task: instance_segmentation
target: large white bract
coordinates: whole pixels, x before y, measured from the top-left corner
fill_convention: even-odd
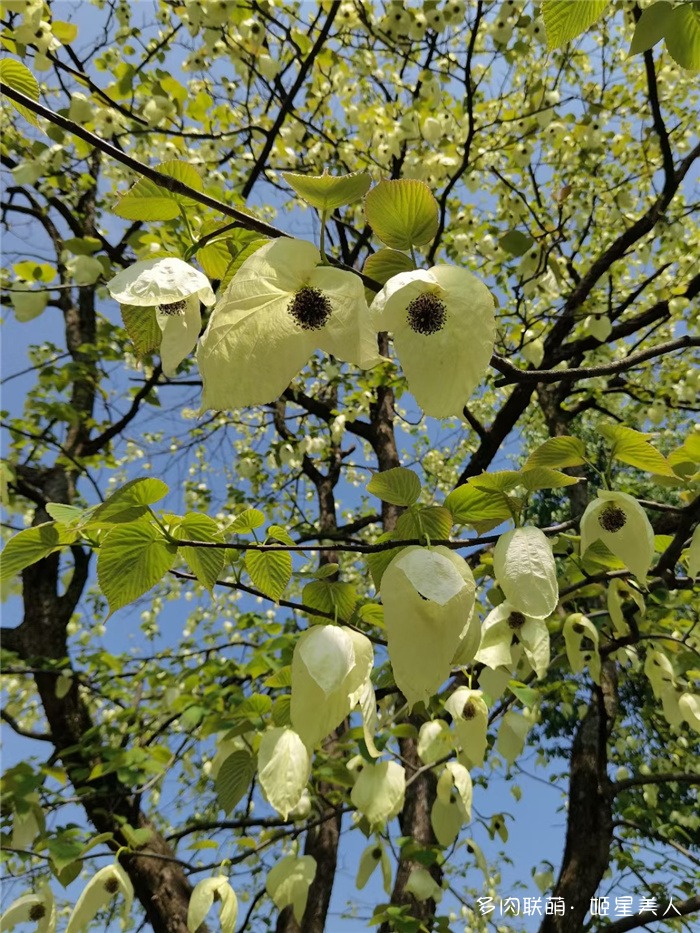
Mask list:
[[[393,333],[394,348],[406,376],[410,390],[426,414],[435,417],[460,416],[466,403],[483,378],[493,352],[496,331],[493,299],[488,289],[481,281],[466,270],[447,265],[437,265],[426,271],[422,270],[400,273],[390,279],[374,300],[370,308],[375,329]]]
[[[382,578],[381,591],[388,644],[388,651],[396,683],[411,707],[421,701],[427,702],[449,675],[455,653],[466,638],[476,651],[479,639],[469,637],[471,628],[478,630],[478,621],[472,613],[475,599],[475,583],[470,568],[463,559],[444,546],[429,548],[416,546],[407,548],[391,561]]]
[[[513,666],[512,648],[514,642],[521,645],[531,666],[539,678],[545,676],[550,660],[550,645],[549,632],[544,619],[529,616],[519,611],[509,602],[505,601],[491,611],[484,622],[481,631],[481,643],[474,659],[493,669],[504,666],[511,670]]]
[[[319,251],[309,242],[287,238],[280,238],[263,246],[244,262],[217,303],[197,351],[197,357],[203,381],[203,409],[229,409],[270,402],[278,398],[316,350],[320,349],[340,360],[368,368],[378,363],[376,335],[372,330],[362,280],[354,273],[322,265]]]
[[[634,497],[624,493],[600,490],[597,499],[590,503],[583,514],[580,525],[581,539],[581,556],[598,539],[641,581],[644,582],[652,562],[654,553],[654,532],[644,510]]]
[[[174,375],[179,364],[195,347],[201,327],[200,301],[206,306],[214,305],[215,297],[208,279],[203,273],[177,257],[165,257],[137,262],[123,270],[107,283],[107,288],[114,299],[123,305],[156,308],[156,320],[162,333],[160,353],[164,374],[169,377]]]
[[[550,542],[541,530],[533,526],[514,529],[501,535],[494,550],[493,562],[496,581],[512,608],[528,616],[542,619],[554,612],[558,601],[557,571]]]

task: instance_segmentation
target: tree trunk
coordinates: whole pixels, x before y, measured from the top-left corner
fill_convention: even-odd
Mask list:
[[[561,871],[553,892],[553,897],[563,899],[564,916],[548,915],[543,920],[538,933],[576,933],[583,930],[584,918],[609,863],[613,830],[611,785],[607,773],[607,743],[617,712],[617,680],[615,664],[608,659],[602,666],[600,687],[596,688],[587,712],[577,730],[572,747],[570,771],[569,803],[566,842]]]

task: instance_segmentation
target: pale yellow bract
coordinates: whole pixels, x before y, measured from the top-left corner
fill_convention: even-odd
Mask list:
[[[464,406],[483,379],[493,352],[495,337],[494,301],[487,287],[475,276],[463,269],[447,265],[438,265],[430,269],[399,273],[390,279],[374,300],[370,308],[375,330],[392,332],[395,351],[405,374],[410,391],[426,414],[435,417],[461,416]],[[432,295],[443,303],[445,314],[444,324],[433,333],[419,333],[409,324],[409,305],[424,294]]]
[[[164,374],[169,377],[174,375],[180,362],[191,352],[197,341],[201,327],[200,301],[208,307],[215,303],[215,297],[208,279],[203,273],[177,257],[166,257],[137,262],[118,273],[106,286],[112,297],[121,304],[139,307],[156,307],[156,319],[162,334],[160,353]],[[168,313],[167,307],[185,302],[182,313]]]
[[[351,272],[322,265],[319,251],[310,242],[281,237],[263,246],[244,262],[217,303],[197,351],[197,358],[203,381],[202,409],[233,409],[270,402],[278,398],[316,350],[321,350],[343,361],[368,369],[379,361],[375,334],[372,330],[362,280]],[[304,328],[290,311],[295,298],[304,289],[315,292],[321,300],[327,300],[330,311],[327,321],[320,326]]]

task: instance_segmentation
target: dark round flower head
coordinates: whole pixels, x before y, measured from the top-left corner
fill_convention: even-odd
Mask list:
[[[158,305],[157,310],[163,314],[175,316],[176,315],[184,315],[186,310],[187,303],[186,300],[181,300],[171,303]]]
[[[523,613],[516,611],[512,611],[508,617],[508,623],[509,627],[513,630],[518,630],[522,628],[525,623],[526,619]]]
[[[412,330],[423,335],[431,335],[443,329],[447,316],[445,303],[436,295],[426,291],[410,302],[407,308],[407,321]]]
[[[298,325],[304,330],[319,330],[326,324],[332,313],[332,308],[330,300],[320,289],[309,286],[304,286],[296,292],[289,304],[287,310]]]
[[[601,527],[606,531],[612,533],[620,531],[625,525],[627,521],[627,517],[623,509],[613,503],[608,503],[601,511],[598,520]]]
[[[109,878],[105,881],[103,886],[105,891],[111,894],[115,894],[119,889],[119,883],[117,879],[113,877]]]
[[[28,913],[29,920],[34,921],[38,921],[42,919],[46,914],[46,907],[42,904],[34,904],[30,909]]]
[[[477,712],[476,707],[472,700],[468,700],[465,704],[462,711],[462,717],[467,720],[475,717]]]

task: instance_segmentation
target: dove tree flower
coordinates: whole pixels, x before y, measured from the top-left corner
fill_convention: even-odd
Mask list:
[[[598,539],[641,581],[645,580],[653,559],[654,549],[654,532],[644,510],[634,497],[625,493],[599,490],[597,499],[590,503],[583,514],[580,525],[581,537],[581,555]]]
[[[550,660],[550,645],[549,632],[545,620],[527,615],[517,609],[506,600],[491,611],[483,623],[481,634],[481,643],[474,659],[495,670],[500,666],[512,668],[513,664],[512,648],[514,642],[521,645],[530,664],[539,678],[545,676]]]
[[[289,238],[280,238],[264,245],[244,262],[217,303],[197,351],[197,358],[203,381],[202,408],[229,409],[268,403],[279,397],[316,350],[320,349],[343,361],[368,369],[379,361],[375,334],[372,329],[362,281],[353,273],[321,264],[321,255],[313,243]]]
[[[460,416],[464,406],[484,376],[493,352],[495,337],[494,301],[487,287],[477,278],[463,269],[447,265],[438,265],[430,269],[399,273],[391,278],[373,301],[370,309],[376,330],[392,332],[395,351],[406,376],[410,390],[426,414],[435,417]]]
[[[162,333],[160,353],[164,374],[169,377],[174,375],[179,364],[195,347],[201,327],[200,302],[207,306],[214,305],[215,297],[208,279],[204,274],[179,258],[173,257],[164,257],[137,262],[121,271],[106,285],[112,297],[122,305],[156,309],[156,321]]]

